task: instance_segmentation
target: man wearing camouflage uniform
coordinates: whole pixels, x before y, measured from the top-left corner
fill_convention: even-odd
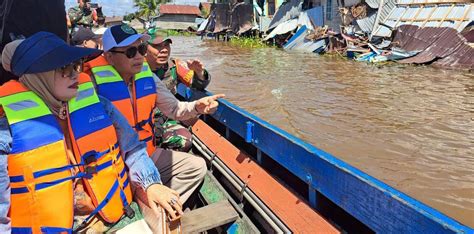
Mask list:
[[[152,71],[159,79],[163,81],[169,90],[175,95],[178,83],[182,83],[187,86],[199,90],[204,91],[210,81],[210,76],[207,71],[203,68],[203,64],[198,60],[189,60],[185,62],[177,59],[170,58],[171,49],[170,46],[172,40],[161,36],[152,29],[147,32],[152,38],[149,40],[148,51],[146,58]],[[158,109],[155,114],[155,134],[157,141],[157,146],[162,148],[185,152],[189,151],[192,145],[192,137],[189,129],[180,124],[175,120],[165,117]]]
[[[68,9],[68,22],[67,22],[69,27],[73,28],[77,26],[83,26],[81,27],[91,28],[98,19],[98,17],[96,9],[92,8],[90,4],[90,0],[78,0],[78,5],[74,7],[72,7]]]

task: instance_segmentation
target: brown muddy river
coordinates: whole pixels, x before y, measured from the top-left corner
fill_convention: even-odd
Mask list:
[[[233,46],[222,42],[202,41],[197,37],[175,37],[171,55],[182,59],[199,58],[204,62],[213,79],[207,90],[216,93],[225,93],[230,101],[265,120],[336,156],[348,163],[454,218],[463,224],[474,227],[474,73],[436,69],[431,67],[398,65],[378,66],[345,60],[341,58],[309,54],[289,53],[279,49],[270,48],[252,49]]]

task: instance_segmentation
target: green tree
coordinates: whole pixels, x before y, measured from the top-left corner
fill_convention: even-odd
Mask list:
[[[145,18],[146,20],[150,21],[152,17],[153,17],[158,15],[159,5],[166,2],[166,0],[134,0],[134,4],[138,9],[137,13],[136,11],[136,16]]]
[[[201,10],[201,16],[204,18],[208,18],[209,14],[209,12],[203,7]]]

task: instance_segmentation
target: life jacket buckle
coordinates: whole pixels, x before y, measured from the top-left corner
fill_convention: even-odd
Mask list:
[[[134,127],[136,130],[140,131],[144,130],[143,127],[143,125],[144,127],[146,123],[144,119],[143,121],[138,122]]]
[[[128,205],[123,208],[123,209],[126,216],[131,219],[134,218],[135,214],[135,211],[130,207],[132,206]]]
[[[110,152],[114,152],[116,148],[115,144],[109,144],[109,150]]]
[[[95,157],[99,154],[95,151],[93,150],[91,151],[90,151],[84,154],[83,159],[84,157],[84,161],[86,165],[93,163],[97,161],[97,157]]]
[[[92,177],[92,175],[97,173],[97,168],[94,164],[94,166],[89,166],[85,167],[86,177]]]

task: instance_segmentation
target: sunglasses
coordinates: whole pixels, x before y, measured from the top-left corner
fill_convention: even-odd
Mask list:
[[[61,72],[63,78],[69,77],[71,79],[75,78],[75,74],[82,72],[83,65],[83,61],[82,60],[64,66],[60,68]]]
[[[110,52],[114,53],[118,53],[125,54],[126,57],[130,59],[135,57],[137,54],[137,52],[141,54],[143,56],[145,56],[147,52],[147,45],[146,43],[142,43],[136,47],[130,47],[124,51],[110,50]]]

